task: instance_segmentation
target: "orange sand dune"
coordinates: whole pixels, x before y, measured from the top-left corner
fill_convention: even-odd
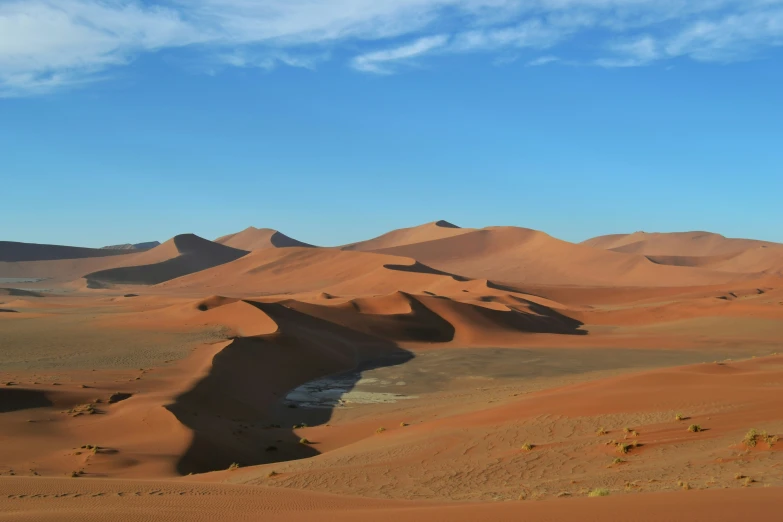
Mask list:
[[[566,242],[534,230],[511,227],[493,227],[466,233],[452,237],[404,246],[377,250],[381,253],[410,257],[435,268],[474,278],[484,278],[518,284],[522,283],[610,286],[688,286],[720,283],[743,278],[743,275],[689,268],[658,265],[643,256],[618,253]]]
[[[50,260],[104,257],[126,254],[127,251],[120,249],[98,249],[66,246],[28,243],[0,241],[0,262],[43,261]]]
[[[721,235],[712,233],[700,232],[655,233],[636,232],[631,234],[620,234],[601,236],[586,240],[581,244],[593,247],[627,253],[656,256],[720,256],[764,246],[771,247],[782,247],[783,245],[762,241],[746,239],[727,238]]]
[[[440,221],[429,223],[415,227],[399,229],[392,231],[372,239],[347,245],[340,247],[344,250],[372,251],[417,243],[450,237],[460,235],[475,229],[469,229],[461,228],[446,221],[440,220]]]
[[[461,345],[505,345],[521,341],[520,336],[533,332],[544,333],[583,334],[579,331],[580,323],[545,307],[523,299],[516,300],[513,308],[505,305],[495,306],[490,302],[465,303],[446,298],[423,295],[415,296],[401,292],[396,292],[391,295],[350,300],[339,304],[318,305],[295,301],[282,302],[287,307],[370,335],[401,342],[447,343],[452,341]]]
[[[324,292],[328,294],[346,296],[387,294],[399,290],[415,293],[430,291],[439,293],[447,291],[456,292],[470,285],[463,278],[446,274],[417,263],[412,259],[388,255],[332,249],[287,248],[256,251],[233,262],[162,284],[159,288],[168,292],[181,291],[196,292],[201,291],[233,296],[256,296],[264,294],[296,294],[310,292]]]
[[[260,229],[251,226],[240,232],[223,236],[215,240],[215,242],[234,248],[247,251],[251,251],[272,248],[297,247],[310,247],[314,246],[289,237],[276,230],[264,228]]]
[[[163,244],[137,256],[132,266],[125,266],[89,273],[84,276],[90,285],[96,287],[117,284],[129,284],[152,285],[233,261],[247,254],[245,250],[239,250],[209,241],[192,234],[186,234],[177,236]]]

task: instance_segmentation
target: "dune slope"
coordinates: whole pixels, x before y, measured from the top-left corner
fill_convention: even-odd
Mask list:
[[[247,254],[247,252],[211,242],[192,234],[177,236],[163,244],[138,256],[134,261],[138,263],[149,261],[151,263],[109,269],[91,273],[84,276],[92,287],[98,287],[109,284],[131,284],[152,285],[233,261]]]
[[[413,258],[434,268],[474,278],[483,278],[513,283],[534,283],[564,285],[627,286],[677,286],[720,283],[739,278],[739,274],[730,274],[690,268],[658,265],[643,256],[608,251],[558,240],[544,233],[528,229],[512,227],[491,227],[443,239],[378,250],[376,252]]]
[[[276,230],[265,228],[259,229],[251,226],[240,232],[223,236],[215,240],[215,242],[223,245],[242,250],[251,251],[272,248],[299,247],[313,247],[313,246],[290,237]]]
[[[442,220],[414,227],[399,229],[392,231],[372,239],[347,245],[340,247],[345,250],[372,251],[445,238],[459,235],[474,230],[461,228],[446,221]]]

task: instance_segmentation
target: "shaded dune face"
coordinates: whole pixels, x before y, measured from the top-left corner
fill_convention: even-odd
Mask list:
[[[100,287],[104,285],[118,284],[155,285],[179,277],[233,261],[247,254],[247,252],[211,242],[191,234],[177,236],[165,244],[146,253],[153,256],[156,250],[171,250],[172,245],[176,252],[177,256],[156,263],[144,265],[114,268],[88,274],[84,277],[92,287]]]
[[[383,338],[368,335],[281,305],[248,301],[278,326],[273,335],[238,338],[214,357],[209,373],[190,390],[179,396],[167,408],[194,433],[192,442],[176,466],[181,474],[225,469],[234,461],[247,465],[310,457],[317,454],[316,448],[300,444],[289,426],[263,429],[270,421],[268,414],[269,408],[290,390],[312,379],[354,368],[380,358],[388,364],[401,364],[414,355]],[[332,414],[329,409],[307,411],[306,418],[308,425],[325,424]],[[236,432],[249,425],[262,426],[251,439],[237,438]],[[273,446],[276,451],[266,451]]]

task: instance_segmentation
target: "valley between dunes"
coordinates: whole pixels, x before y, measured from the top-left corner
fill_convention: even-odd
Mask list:
[[[138,248],[93,249],[0,242],[0,520],[400,520],[703,520],[776,519],[783,505],[783,451],[783,329],[783,245],[701,232],[601,236],[575,245],[537,231],[513,227],[464,229],[440,220],[341,247],[316,247],[269,229],[251,228],[210,241],[189,233]]]

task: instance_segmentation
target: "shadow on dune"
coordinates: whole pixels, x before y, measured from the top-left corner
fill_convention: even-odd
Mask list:
[[[257,308],[278,326],[276,333],[235,339],[213,358],[209,373],[190,390],[176,398],[167,408],[194,433],[191,444],[176,466],[179,473],[186,474],[227,469],[233,462],[245,466],[300,459],[317,455],[317,440],[304,445],[292,430],[301,425],[314,426],[325,424],[331,419],[335,402],[315,405],[307,400],[308,407],[285,401],[286,394],[303,384],[329,376],[339,377],[338,395],[353,390],[363,371],[402,364],[414,358],[413,353],[400,347],[399,342],[443,343],[482,338],[487,332],[540,333],[583,335],[582,323],[543,306],[517,298],[528,310],[498,310],[438,297],[416,297],[399,292],[387,296],[351,300],[334,307],[291,300],[281,303],[244,302]],[[379,304],[395,313],[380,313]]]
[[[459,282],[466,282],[472,279],[455,274],[439,270],[436,269],[417,261],[411,265],[403,265],[389,264],[383,265],[386,269],[404,272],[409,272],[436,275],[447,276]]]
[[[327,423],[332,416],[332,408],[287,408],[281,403],[290,390],[317,378],[357,369],[400,364],[413,358],[413,354],[399,347],[393,342],[359,332],[280,305],[247,301],[270,316],[279,326],[278,332],[270,335],[235,339],[214,358],[209,373],[190,390],[176,398],[175,402],[167,407],[181,422],[193,431],[193,441],[176,466],[180,474],[197,473],[226,469],[234,462],[244,466],[307,458],[318,454],[316,440],[313,445],[301,444],[292,427],[303,423],[312,426]]]
[[[44,392],[35,390],[5,388],[0,390],[0,413],[4,413],[35,408],[49,407],[53,404],[49,399]]]

